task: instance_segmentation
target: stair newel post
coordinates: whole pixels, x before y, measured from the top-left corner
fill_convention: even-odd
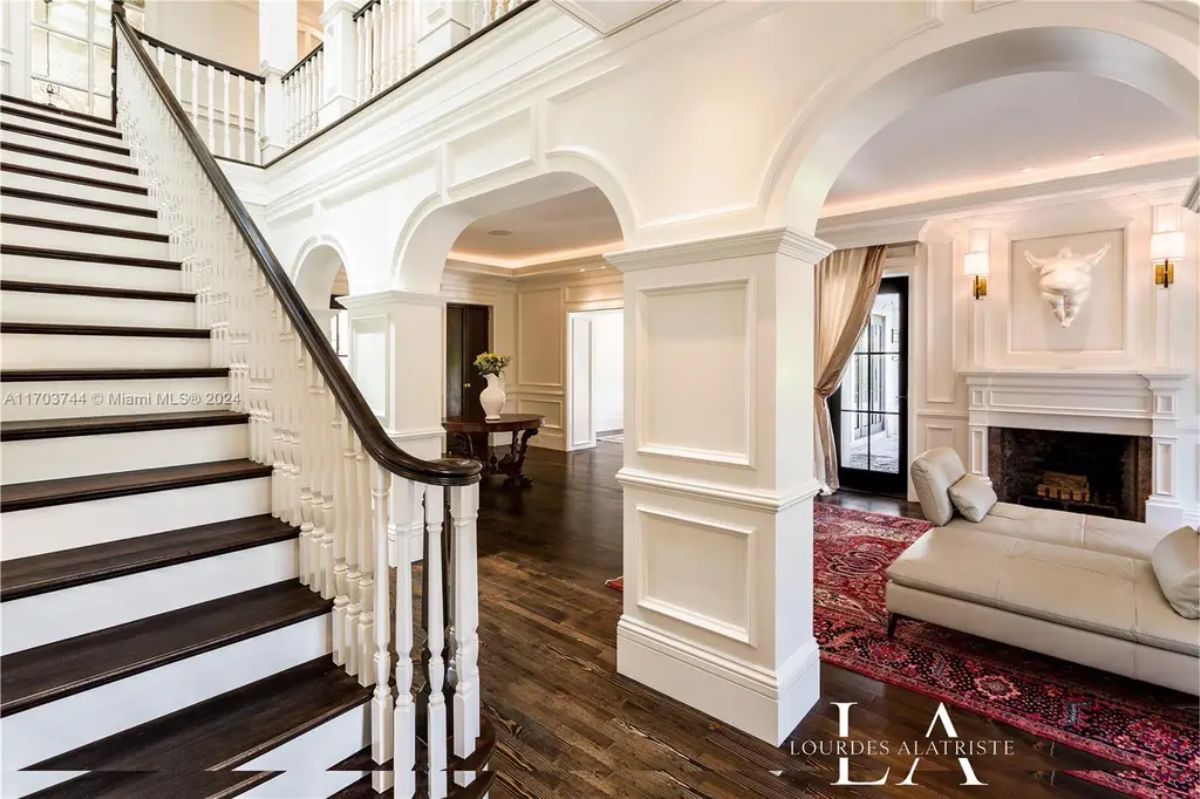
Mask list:
[[[395,625],[395,645],[397,656],[395,679],[396,693],[393,736],[394,746],[393,756],[394,796],[398,799],[410,799],[414,796],[416,784],[416,727],[417,709],[413,683],[415,674],[412,659],[412,650],[414,641],[413,620],[413,593],[412,566],[408,556],[407,541],[414,528],[423,532],[422,505],[424,487],[409,479],[393,477],[393,511],[397,537]]]
[[[346,540],[349,528],[348,495],[344,463],[350,424],[342,413],[338,404],[330,397],[333,420],[331,424],[329,471],[333,484],[334,503],[333,522],[333,578],[335,589],[335,596],[332,614],[332,642],[334,663],[345,666],[347,659],[346,619],[349,601],[347,581]]]
[[[372,703],[372,760],[382,766],[392,754],[393,714],[393,699],[389,682],[391,636],[388,567],[388,538],[391,474],[373,461],[370,463],[374,517],[373,531],[375,575],[373,617],[375,686]],[[391,774],[381,769],[373,771],[373,785],[378,793],[391,786]]]
[[[370,469],[372,462],[365,452],[360,452],[358,462],[360,489],[360,503],[363,510],[363,521],[359,530],[360,594],[361,594],[357,636],[359,665],[359,683],[365,687],[374,684],[374,637],[373,633],[375,588],[374,557],[374,518],[372,513]]]
[[[478,666],[478,612],[477,523],[479,500],[479,484],[450,488],[450,510],[453,526],[453,600],[455,670],[457,681],[453,699],[455,755],[466,758],[474,751],[480,731],[480,685]],[[468,785],[475,775],[470,771],[455,775],[459,785]]]
[[[444,692],[445,665],[443,659],[444,635],[442,539],[445,513],[444,502],[444,489],[440,486],[427,486],[425,504],[426,533],[425,586],[421,600],[426,610],[427,682],[428,687],[427,734],[429,799],[442,799],[447,794],[446,710]]]
[[[351,436],[352,448],[346,452],[345,468],[348,482],[348,504],[351,520],[347,533],[347,578],[349,602],[346,618],[346,639],[347,653],[346,670],[351,675],[358,675],[361,661],[358,640],[359,617],[362,611],[361,531],[370,522],[365,517],[366,510],[363,506],[359,462],[362,458],[361,443],[356,436]]]

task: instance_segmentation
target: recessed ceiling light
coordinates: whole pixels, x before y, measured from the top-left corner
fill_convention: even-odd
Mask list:
[[[1096,153],[1089,156],[1087,160],[1094,161],[1099,160],[1105,158],[1105,153]]]
[[[1023,174],[1028,173],[1034,171],[1034,167],[1030,166],[1026,166],[1019,169],[1018,171]]]
[[[512,234],[512,230],[500,229],[496,229],[488,231],[488,235],[495,236],[508,236]]]

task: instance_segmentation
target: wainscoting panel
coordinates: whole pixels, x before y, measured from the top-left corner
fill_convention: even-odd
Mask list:
[[[388,344],[389,318],[385,315],[351,318],[351,374],[372,411],[381,419],[386,417],[389,405],[390,371],[391,359]]]

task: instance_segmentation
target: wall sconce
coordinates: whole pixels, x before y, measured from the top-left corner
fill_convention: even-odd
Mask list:
[[[1183,230],[1155,232],[1151,236],[1151,260],[1155,268],[1155,284],[1163,288],[1168,288],[1175,280],[1174,273],[1175,263],[1183,257],[1185,250],[1185,240]]]
[[[963,275],[973,278],[973,296],[977,301],[987,296],[987,278],[990,266],[989,255],[989,233],[987,229],[976,229],[971,231],[969,241],[969,250],[963,255]]]

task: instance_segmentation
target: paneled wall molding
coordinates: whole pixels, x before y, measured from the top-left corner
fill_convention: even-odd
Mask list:
[[[821,485],[814,479],[783,492],[748,488],[736,485],[724,485],[691,479],[685,480],[674,475],[649,471],[626,466],[618,472],[616,478],[621,485],[652,489],[659,491],[757,511],[780,512],[813,498],[819,491]]]
[[[448,300],[443,294],[433,294],[390,289],[381,291],[345,295],[338,299],[346,309],[362,310],[383,307],[396,303],[419,304],[424,304],[436,306],[444,306]]]
[[[833,245],[818,238],[787,227],[780,227],[701,240],[696,240],[612,253],[604,256],[609,263],[624,273],[635,271],[734,258],[779,253],[813,265],[834,250]]]

